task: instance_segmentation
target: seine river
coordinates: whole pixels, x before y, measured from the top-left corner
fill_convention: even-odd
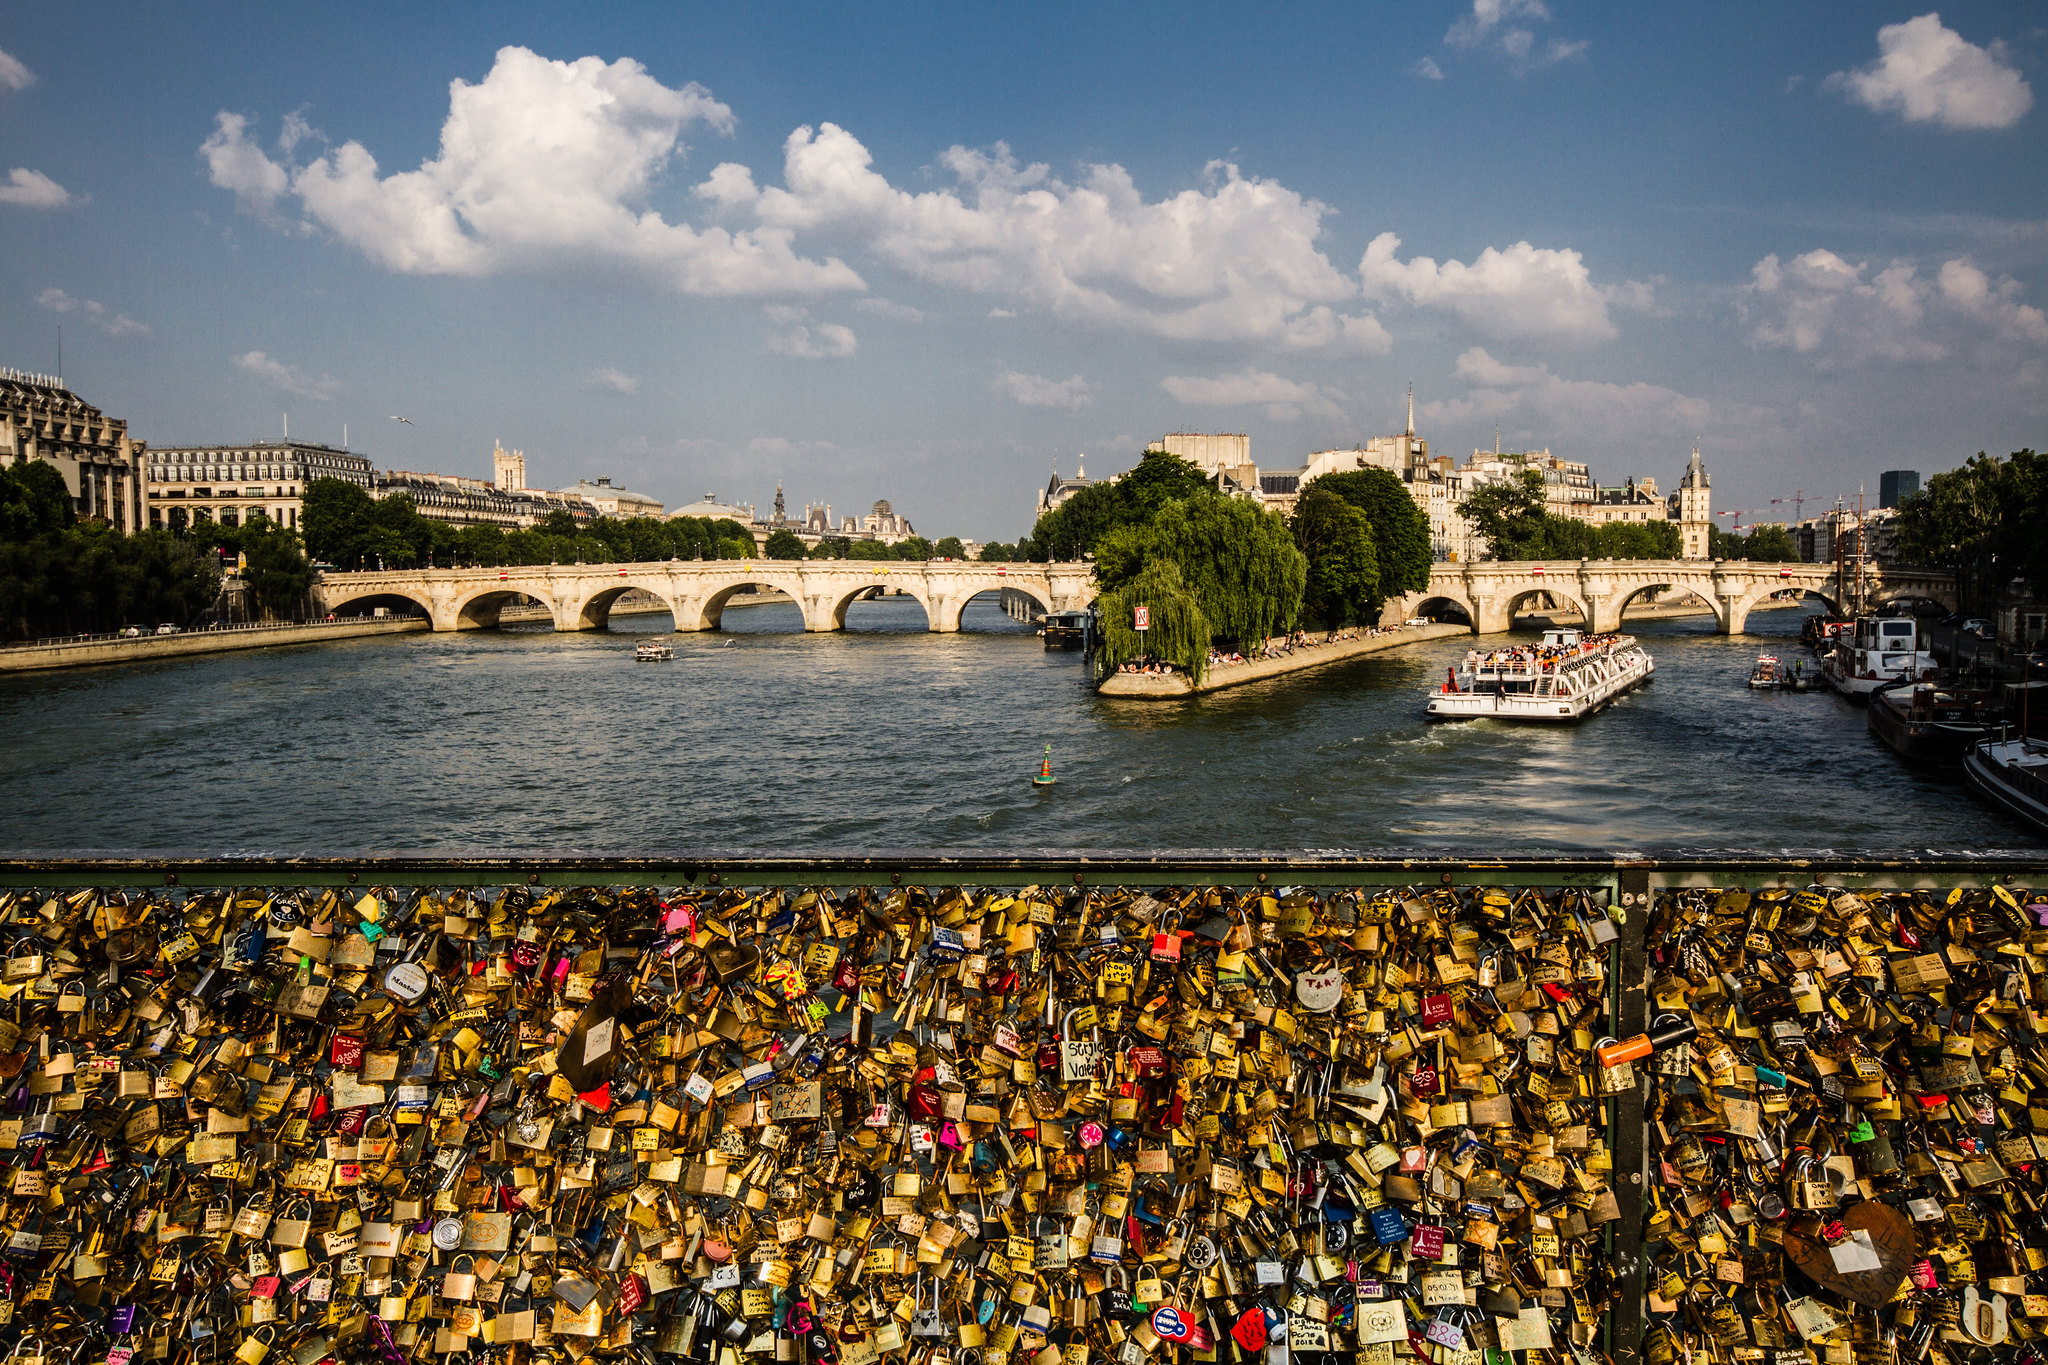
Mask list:
[[[1543,849],[1950,850],[2040,847],[2025,830],[1978,804],[1954,779],[1909,770],[1867,736],[1862,714],[1831,695],[1751,694],[1744,680],[1761,646],[1795,653],[1799,611],[1755,612],[1749,638],[1718,637],[1705,616],[1632,624],[1659,664],[1655,683],[1573,729],[1423,723],[1422,693],[1468,645],[1449,639],[1183,703],[1111,702],[1086,689],[1079,654],[1050,653],[986,598],[970,605],[963,634],[931,636],[913,600],[856,604],[844,634],[804,635],[792,604],[728,610],[724,634],[670,635],[667,616],[616,617],[610,632],[558,635],[543,627],[380,639],[0,679],[0,844],[7,852],[646,851],[705,848],[806,852],[960,848],[1538,851]],[[633,643],[649,636],[674,643],[673,663],[634,663]],[[1028,784],[1049,742],[1058,785]]]

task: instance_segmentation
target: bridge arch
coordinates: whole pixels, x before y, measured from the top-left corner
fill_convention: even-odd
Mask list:
[[[423,596],[397,590],[381,585],[348,595],[337,595],[326,602],[326,612],[337,616],[367,614],[376,608],[383,607],[409,615],[417,615],[432,621],[436,619],[432,604]]]
[[[1509,590],[1492,603],[1492,612],[1488,614],[1487,605],[1482,599],[1480,616],[1475,619],[1475,633],[1504,633],[1511,630],[1515,611],[1520,604],[1533,597],[1547,595],[1576,609],[1587,627],[1591,629],[1595,618],[1575,585],[1562,582],[1541,582]]]
[[[1427,592],[1410,607],[1406,608],[1403,620],[1413,617],[1433,617],[1433,611],[1440,612],[1445,606],[1455,610],[1473,630],[1477,633],[1478,613],[1470,602],[1459,595],[1447,592]],[[1387,621],[1383,616],[1382,624],[1401,624]]]
[[[680,615],[670,593],[670,586],[666,580],[653,580],[622,578],[614,583],[608,581],[574,604],[564,603],[564,610],[557,611],[556,629],[583,630],[607,629],[613,605],[628,592],[639,591],[649,594],[665,605],[674,618]],[[565,626],[563,619],[566,615],[571,618]]]
[[[1717,629],[1728,634],[1728,615],[1723,605],[1714,598],[1711,583],[1675,576],[1671,581],[1640,583],[1622,594],[1614,604],[1612,622],[1596,622],[1596,628],[1606,630],[1620,630],[1625,622],[1627,608],[1635,599],[1648,592],[1666,590],[1698,601],[1714,617]]]
[[[1049,614],[1056,610],[1051,601],[1049,593],[1028,582],[1005,582],[996,586],[976,588],[956,597],[940,601],[939,618],[933,624],[935,630],[950,632],[959,632],[967,605],[978,598],[1013,590],[1031,598],[1043,614]]]
[[[721,628],[723,610],[733,596],[764,584],[789,596],[803,616],[805,630],[813,629],[811,604],[804,579],[800,571],[780,570],[757,571],[752,567],[757,561],[747,561],[746,578],[712,588],[701,597],[674,599],[663,593],[665,600],[670,600],[676,631],[715,631]],[[762,565],[787,561],[759,561]]]
[[[451,598],[436,618],[436,630],[476,630],[498,628],[502,610],[522,599],[528,599],[547,609],[556,629],[562,629],[560,605],[531,584],[514,587],[503,581],[478,586]]]
[[[901,594],[915,599],[926,614],[928,630],[944,630],[927,584],[906,573],[899,582],[892,573],[887,581],[859,583],[849,586],[839,586],[829,601],[821,596],[820,601],[825,607],[822,624],[807,628],[827,630],[845,630],[848,608],[856,601],[885,595],[889,589],[899,590]],[[957,610],[953,618],[953,629],[957,630]]]

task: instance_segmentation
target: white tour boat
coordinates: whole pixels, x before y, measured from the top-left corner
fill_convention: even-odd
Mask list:
[[[1428,699],[1426,717],[1445,720],[1489,717],[1558,723],[1577,721],[1651,678],[1655,663],[1631,635],[1586,636],[1576,629],[1545,630],[1541,645],[1468,653],[1461,667]]]
[[[636,661],[668,661],[673,659],[674,651],[672,647],[658,642],[643,642],[636,647],[634,656]]]
[[[1821,661],[1822,675],[1830,686],[1853,701],[1867,702],[1872,691],[1891,682],[1931,678],[1938,670],[1933,656],[1919,646],[1917,622],[1911,618],[1865,618],[1857,620],[1853,635],[1840,639]]]

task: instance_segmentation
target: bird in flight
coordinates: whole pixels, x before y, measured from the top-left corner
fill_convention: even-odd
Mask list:
[[[411,425],[410,419],[402,416],[393,415],[391,419],[404,424]]]

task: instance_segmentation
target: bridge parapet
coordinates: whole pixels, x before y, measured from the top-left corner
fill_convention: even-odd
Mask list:
[[[1563,561],[1487,561],[1435,564],[1428,588],[1389,600],[1381,620],[1392,623],[1417,614],[1432,602],[1449,602],[1465,614],[1476,634],[1505,632],[1522,604],[1540,594],[1579,610],[1591,629],[1602,632],[1618,631],[1631,600],[1656,587],[1694,596],[1712,611],[1722,634],[1742,634],[1750,610],[1773,593],[1794,588],[1819,597],[1832,608],[1836,568],[1829,564],[1782,564],[1721,560],[1567,560]],[[1880,568],[1866,574],[1866,589],[1879,597],[1910,595],[1934,600],[1954,610],[1956,603],[1953,575],[1941,571],[1910,568]]]
[[[322,574],[313,587],[315,599],[327,611],[381,597],[409,602],[441,632],[497,626],[501,607],[521,596],[547,607],[558,631],[603,629],[615,602],[631,589],[647,592],[670,606],[678,632],[718,629],[724,607],[734,595],[762,584],[787,594],[802,610],[806,632],[844,629],[847,609],[854,600],[893,588],[915,598],[925,607],[932,632],[957,632],[967,603],[978,594],[1011,588],[1032,596],[1048,612],[1086,607],[1095,597],[1091,563],[993,565],[947,561],[786,561],[755,559],[489,568],[396,570]]]

